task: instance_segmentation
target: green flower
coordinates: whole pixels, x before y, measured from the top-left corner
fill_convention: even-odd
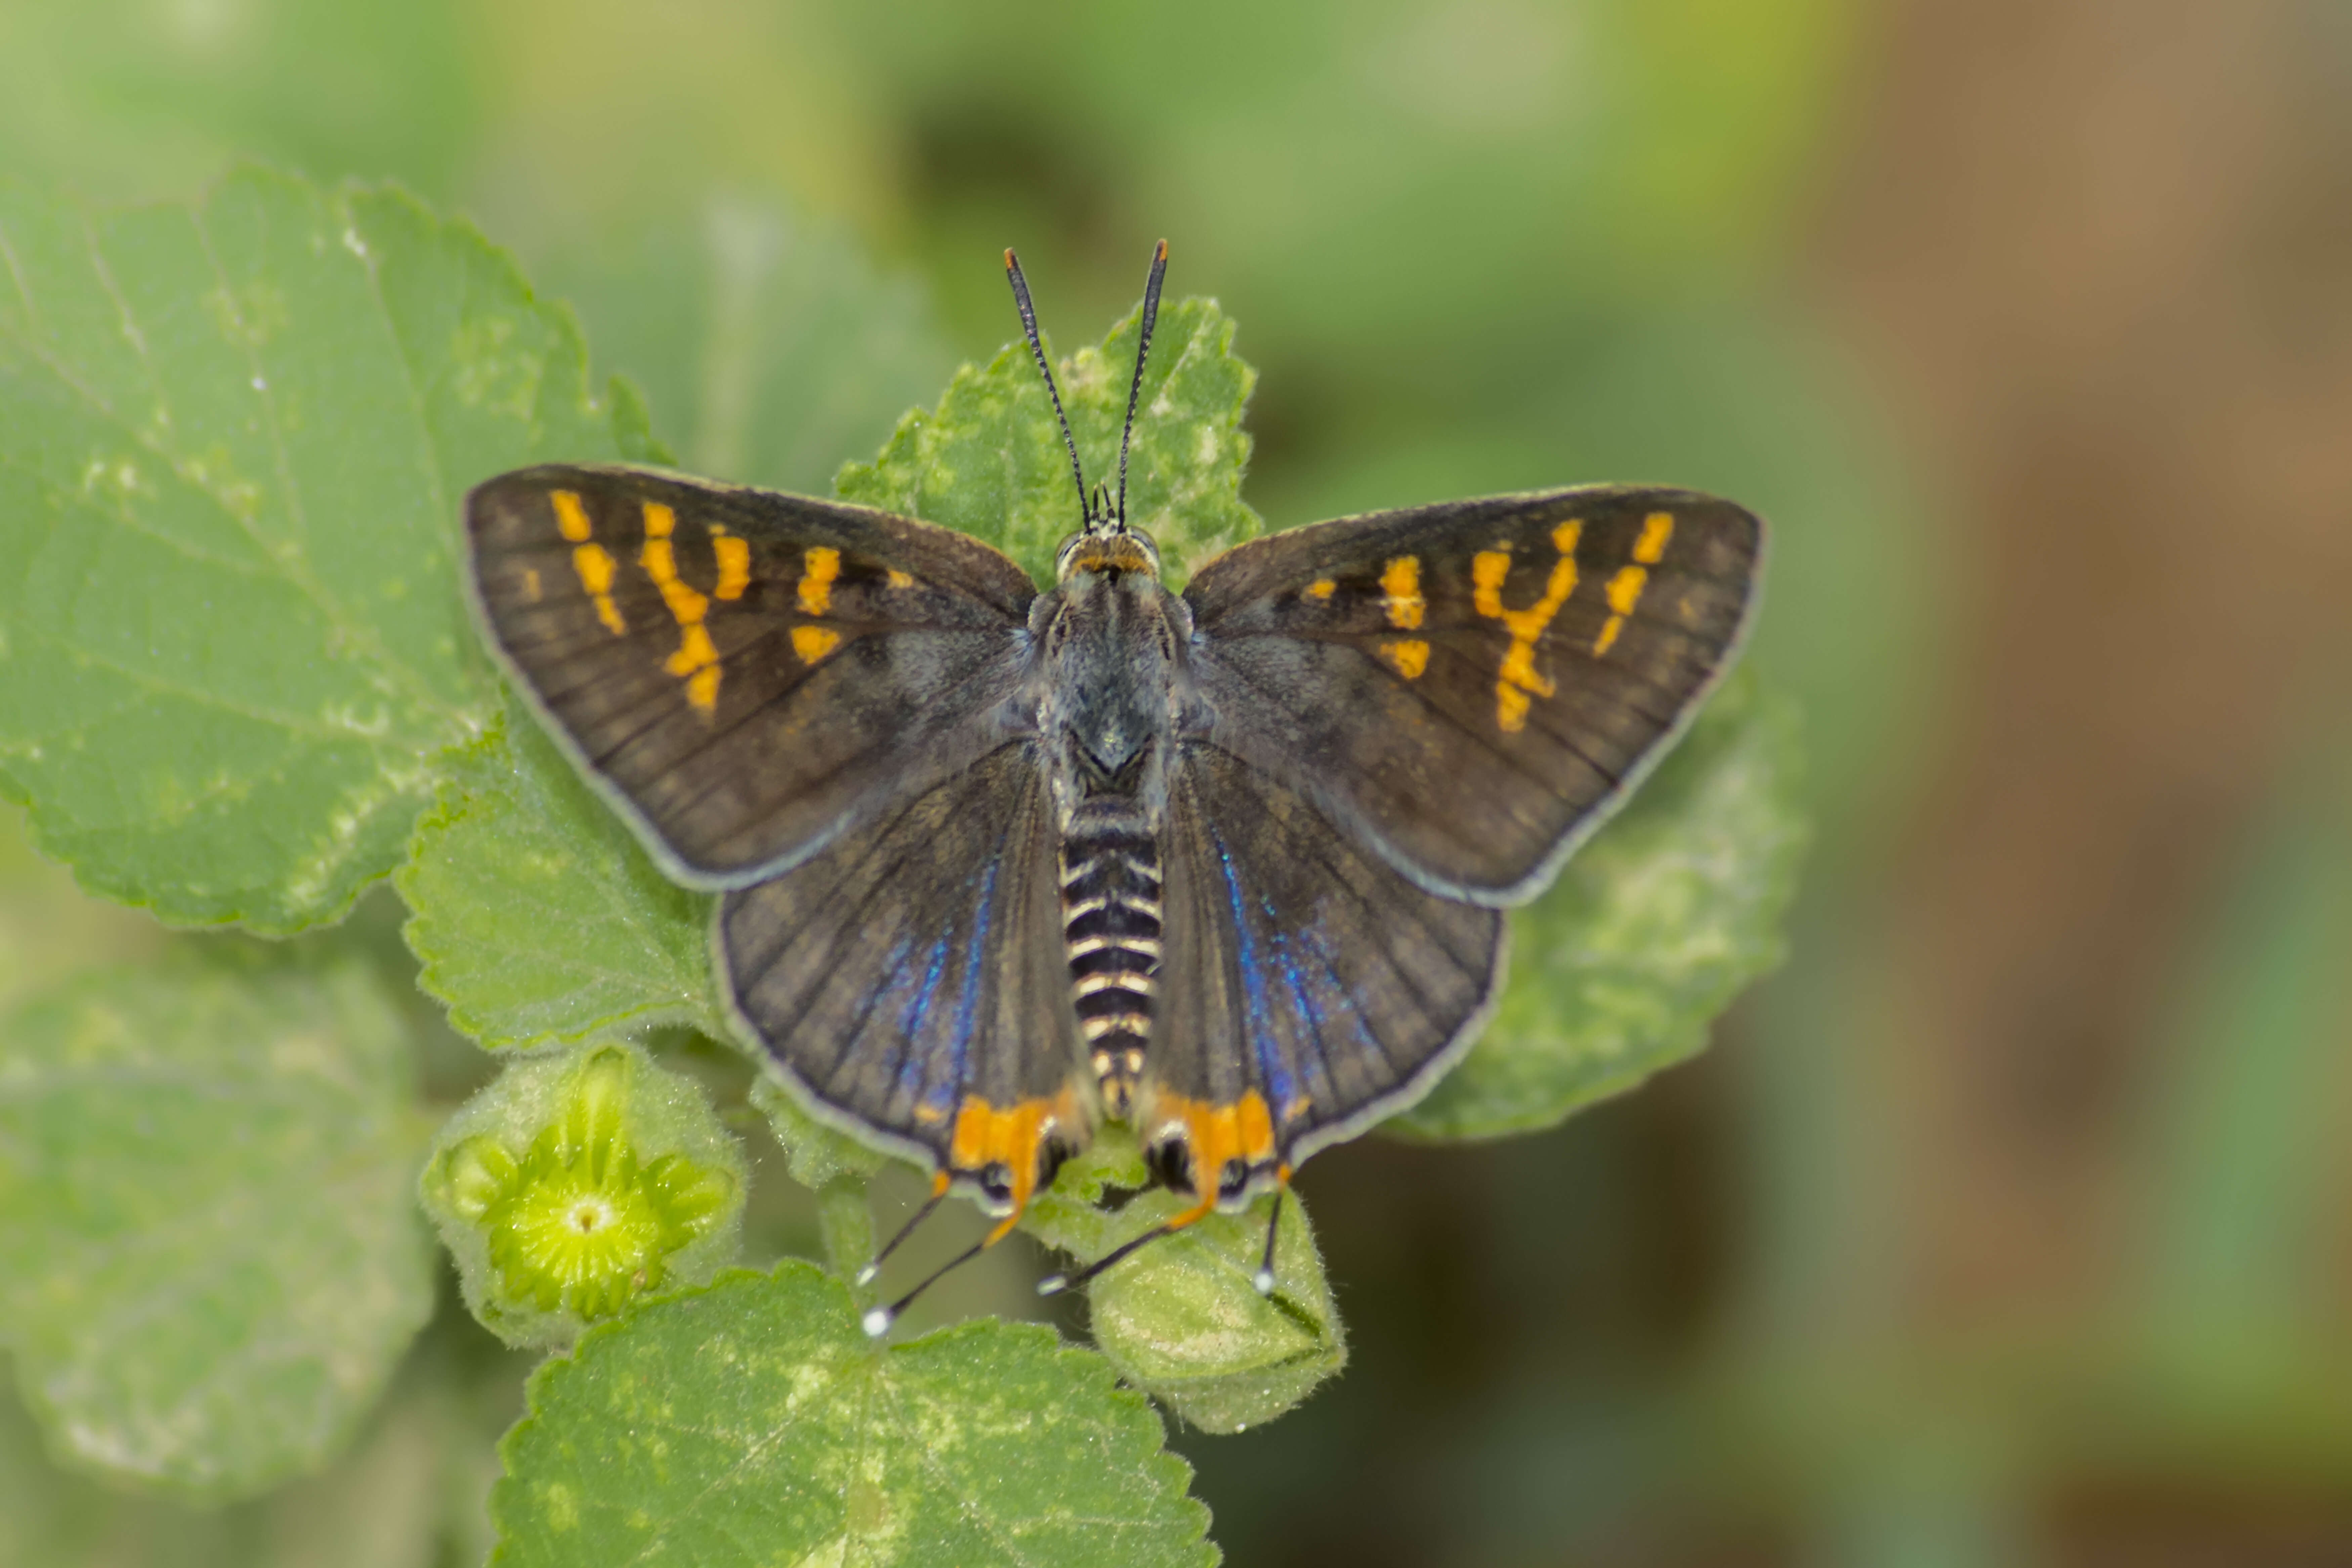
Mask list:
[[[464,1267],[470,1255],[487,1266],[488,1280],[467,1268],[467,1295],[481,1320],[509,1339],[549,1343],[619,1311],[671,1279],[688,1251],[730,1225],[740,1211],[741,1174],[724,1160],[697,1160],[673,1149],[645,1159],[631,1126],[677,1108],[677,1080],[625,1048],[605,1046],[573,1063],[528,1064],[486,1092],[487,1111],[507,1110],[495,1129],[453,1139],[428,1169],[425,1194]],[[530,1135],[523,1153],[514,1153],[519,1132]],[[688,1277],[708,1277],[709,1267],[698,1267]],[[545,1082],[549,1065],[561,1076]]]

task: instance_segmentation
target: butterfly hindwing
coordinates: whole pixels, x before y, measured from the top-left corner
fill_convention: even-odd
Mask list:
[[[1301,794],[1230,754],[1207,745],[1190,748],[1172,782],[1162,849],[1165,947],[1153,1043],[1139,1099],[1139,1133],[1149,1145],[1168,1125],[1192,1118],[1191,1147],[1240,1159],[1253,1171],[1271,1161],[1290,1163],[1406,1103],[1424,1089],[1475,1030],[1500,980],[1504,938],[1501,911],[1430,894],[1354,842]],[[1240,1142],[1220,1143],[1214,1122],[1235,1109]],[[1231,1174],[1210,1170],[1213,1184]]]
[[[1316,798],[1339,822],[1421,885],[1449,897],[1496,904],[1520,901],[1540,889],[1568,853],[1656,760],[1735,655],[1751,612],[1763,542],[1761,521],[1736,505],[1685,490],[1599,487],[1460,502],[1340,520],[1265,537],[1211,561],[1185,591],[1197,627],[1193,668],[1222,746]]]
[[[944,1171],[978,1171],[1001,1148],[1033,1147],[1049,1121],[1070,1149],[1082,1145],[1091,1121],[1057,917],[1056,840],[1044,774],[1026,744],[1014,742],[932,785],[910,791],[866,824],[843,835],[785,876],[722,897],[714,946],[740,1019],[814,1101]]]
[[[674,877],[693,886],[736,887],[775,874],[872,810],[878,799],[962,768],[1003,740],[984,715],[1018,677],[1017,640],[1035,589],[1013,562],[950,530],[855,507],[629,468],[552,466],[509,473],[475,489],[466,504],[475,600],[502,661],[591,777],[616,802]]]

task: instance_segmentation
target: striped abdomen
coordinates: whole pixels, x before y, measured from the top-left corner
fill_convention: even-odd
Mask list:
[[[1124,1119],[1148,1048],[1161,933],[1157,842],[1130,802],[1114,797],[1089,801],[1079,808],[1065,835],[1062,849],[1062,908],[1077,1016],[1108,1116]]]

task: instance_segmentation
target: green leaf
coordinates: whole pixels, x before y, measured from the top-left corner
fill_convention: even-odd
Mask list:
[[[588,1050],[513,1063],[444,1126],[419,1185],[422,1199],[458,1266],[464,1297],[478,1320],[512,1345],[560,1345],[650,1293],[706,1280],[737,1258],[745,1188],[744,1159],[696,1081],[657,1068],[635,1047],[613,1044]]]
[[[423,822],[396,886],[414,912],[404,930],[408,943],[424,965],[419,984],[447,1005],[452,1025],[490,1049],[531,1047],[676,1019],[725,1038],[728,1031],[714,1004],[709,953],[710,900],[665,878],[614,812],[593,791],[520,702],[509,700],[503,732],[458,762],[436,809]]]
[[[530,1414],[501,1446],[508,1473],[492,1493],[501,1568],[839,1562],[1147,1567],[1217,1562],[1203,1535],[1207,1510],[1184,1495],[1188,1468],[1163,1448],[1160,1424],[1140,1395],[1118,1387],[1109,1365],[1036,1326],[975,1321],[903,1345],[877,1346],[858,1329],[846,1288],[810,1264],[787,1260],[772,1275],[734,1274],[706,1290],[654,1303],[623,1323],[586,1335],[571,1359],[551,1362],[531,1380]]]
[[[441,221],[396,192],[321,192],[287,177],[246,170],[198,204],[101,212],[0,185],[0,768],[30,806],[37,843],[73,866],[85,887],[180,922],[238,921],[281,932],[340,916],[362,887],[397,865],[447,753],[476,741],[495,712],[496,688],[457,589],[457,504],[470,483],[536,459],[619,457],[644,433],[589,391],[583,347],[566,313],[537,303],[509,262],[466,226]]]
[[[654,207],[632,206],[617,221],[583,223],[534,247],[530,269],[542,290],[577,307],[601,362],[624,371],[646,387],[687,468],[697,473],[808,494],[824,494],[845,459],[874,449],[912,401],[934,396],[956,363],[932,323],[928,293],[913,277],[882,275],[850,239],[776,203],[731,194]]]
[[[25,1390],[58,1447],[79,1463],[209,1498],[249,1492],[320,1464],[341,1444],[432,1306],[430,1258],[409,1196],[423,1132],[410,1106],[412,1066],[398,1005],[363,963],[330,954],[260,953],[214,942],[147,968],[93,971],[20,1005],[0,1024],[9,1052],[0,1063],[0,1331],[17,1352]]]
[[[81,895],[65,870],[36,856],[26,840],[20,811],[0,805],[0,1006],[94,964],[146,960],[175,939],[142,913]]]
[[[391,175],[426,192],[461,189],[476,163],[486,118],[507,105],[492,79],[468,58],[481,37],[446,0],[347,0],[331,6],[259,3],[228,22],[186,15],[167,17],[142,9],[143,0],[15,0],[0,11],[0,167],[43,175],[66,189],[144,197],[198,190],[234,157],[254,155],[321,174]]]
[[[1557,885],[1533,904],[1512,914],[1512,967],[1492,1024],[1462,1063],[1423,1102],[1384,1124],[1388,1131],[1424,1140],[1489,1137],[1545,1128],[1703,1049],[1712,1020],[1749,983],[1785,956],[1783,919],[1810,835],[1800,790],[1801,747],[1794,707],[1742,675],[1720,690],[1681,744],[1614,820],[1570,861]]]
[[[404,1363],[390,1396],[373,1413],[348,1453],[324,1471],[227,1508],[194,1506],[167,1497],[125,1496],[120,1488],[61,1471],[44,1458],[38,1429],[23,1415],[0,1373],[0,1563],[21,1568],[106,1564],[112,1568],[409,1568],[481,1563],[488,1553],[487,1496],[495,1470],[494,1442],[509,1417],[486,1422],[509,1392],[504,1374],[428,1351]]]
[[[756,1076],[749,1097],[751,1104],[766,1117],[775,1138],[784,1152],[793,1181],[814,1191],[839,1181],[863,1181],[879,1171],[890,1158],[813,1119],[791,1090],[764,1070]]]
[[[1151,1243],[1100,1277],[1088,1288],[1092,1337],[1126,1382],[1149,1393],[1183,1419],[1209,1432],[1232,1433],[1262,1424],[1294,1407],[1347,1362],[1344,1338],[1302,1202],[1291,1192],[1283,1198],[1272,1296],[1255,1289],[1273,1199],[1265,1197],[1243,1215],[1214,1214],[1175,1235]],[[1161,1189],[1144,1193],[1116,1211],[1097,1207],[1106,1184],[1140,1186],[1144,1167],[1131,1134],[1112,1128],[1034,1204],[1023,1227],[1048,1244],[1090,1262],[1184,1209],[1191,1202]]]
[[[841,498],[953,527],[1004,551],[1042,584],[1051,584],[1056,548],[1078,526],[1079,510],[1068,460],[1044,384],[1024,342],[1003,348],[984,369],[964,366],[935,410],[908,413],[876,462],[845,468],[835,483]],[[1152,535],[1161,551],[1164,580],[1177,592],[1197,564],[1264,530],[1238,493],[1252,442],[1240,422],[1257,373],[1230,352],[1234,325],[1211,300],[1194,299],[1162,309],[1139,400],[1129,463],[1128,516]],[[1117,487],[1118,445],[1133,367],[1139,308],[1097,347],[1084,348],[1056,368],[1063,400],[1090,480]]]

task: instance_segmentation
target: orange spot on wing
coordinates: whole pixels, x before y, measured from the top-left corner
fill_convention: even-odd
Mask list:
[[[1579,581],[1574,553],[1580,537],[1581,520],[1569,520],[1553,530],[1552,542],[1559,553],[1540,598],[1523,611],[1508,609],[1501,595],[1513,561],[1508,548],[1479,552],[1473,560],[1474,606],[1481,616],[1500,621],[1511,639],[1499,668],[1496,686],[1498,727],[1508,733],[1523,730],[1533,696],[1550,697],[1557,688],[1534,668],[1535,647]]]
[[[1607,585],[1606,595],[1612,612],[1596,640],[1592,650],[1595,657],[1605,655],[1617,639],[1625,619],[1632,615],[1641,598],[1648,574],[1643,566],[1629,564],[1619,571]]]
[[[1380,656],[1391,665],[1402,678],[1408,680],[1418,679],[1425,670],[1431,647],[1426,641],[1419,639],[1406,639],[1383,643],[1379,646]]]
[[[626,634],[626,626],[611,595],[617,566],[614,557],[600,544],[590,542],[576,545],[572,553],[574,568],[584,590],[593,599],[600,622],[615,637]]]
[[[1384,595],[1384,605],[1390,624],[1399,629],[1417,629],[1423,625],[1426,603],[1418,587],[1419,565],[1417,557],[1406,556],[1389,560],[1381,581]]]
[[[804,664],[814,665],[832,652],[841,642],[840,635],[829,628],[804,625],[793,627],[790,635],[795,652]]]
[[[1639,600],[1648,574],[1643,567],[1628,565],[1616,574],[1607,587],[1606,593],[1612,613],[1619,616],[1631,615]]]
[[[712,523],[710,529],[712,548],[719,566],[719,575],[713,595],[723,602],[739,599],[750,584],[750,546],[746,540],[729,534],[722,525]]]
[[[719,656],[704,624],[710,600],[677,576],[673,540],[676,525],[675,510],[666,504],[647,501],[642,509],[646,536],[639,553],[639,563],[655,584],[681,634],[680,647],[664,662],[667,672],[688,681],[687,694],[689,703],[707,716],[713,713],[721,676]]]
[[[1658,563],[1662,557],[1674,531],[1674,519],[1669,512],[1654,512],[1645,517],[1642,533],[1633,551],[1633,560],[1646,565]]]
[[[897,569],[888,569],[887,575],[887,586],[892,589],[904,589],[911,587],[914,584],[915,580],[911,574]]]
[[[666,660],[665,668],[675,677],[684,679],[718,664],[719,657],[706,626],[696,624],[686,628],[681,647]]]
[[[1326,578],[1314,581],[1303,591],[1304,596],[1319,601],[1328,601],[1333,595],[1336,589],[1335,580]]]
[[[840,573],[840,552],[835,548],[819,546],[810,548],[805,553],[804,571],[798,586],[798,599],[803,612],[814,616],[829,613],[831,588]]]
[[[551,492],[551,500],[555,511],[561,533],[567,542],[577,543],[584,542],[592,537],[593,531],[578,493],[568,490],[559,489]]]
[[[532,604],[539,604],[542,598],[542,588],[539,572],[534,568],[527,568],[525,572],[524,584],[526,598]]]

